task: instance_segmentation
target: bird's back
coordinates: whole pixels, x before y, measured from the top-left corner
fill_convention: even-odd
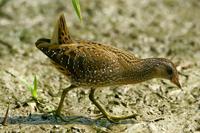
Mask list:
[[[136,63],[140,60],[130,53],[121,50],[110,46],[88,41],[76,41],[75,43],[58,45],[52,45],[48,47],[43,47],[42,50],[53,62],[53,63],[56,67],[60,71],[68,77],[71,82],[77,85],[84,86],[107,86],[117,84],[122,84],[124,78],[122,77],[126,74],[126,70],[128,70],[130,66],[131,67],[133,63]]]

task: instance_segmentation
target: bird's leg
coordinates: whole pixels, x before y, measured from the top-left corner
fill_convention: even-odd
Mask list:
[[[90,95],[89,93],[89,98],[93,103],[93,104],[97,105],[96,106],[108,120],[112,122],[119,122],[117,121],[131,118],[135,118],[137,115],[138,114],[134,114],[129,116],[115,116],[109,115],[106,111],[96,100],[94,96],[95,91],[96,89],[95,88],[91,88]]]
[[[70,87],[64,89],[62,93],[61,97],[58,108],[57,109],[55,112],[55,115],[60,117],[62,120],[61,116],[61,112],[63,105],[64,100],[66,95],[68,92],[69,91],[77,87],[75,85],[71,85]]]

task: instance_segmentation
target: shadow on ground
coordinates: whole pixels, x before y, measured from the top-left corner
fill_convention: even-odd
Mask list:
[[[96,126],[103,127],[107,127],[114,124],[133,124],[137,122],[134,120],[128,119],[130,120],[123,120],[119,122],[115,123],[113,123],[109,122],[106,118],[92,119],[87,117],[79,116],[69,116],[63,117],[66,121],[61,120],[60,118],[52,115],[35,114],[31,114],[28,116],[12,116],[8,117],[7,124],[8,125],[20,124],[37,125],[44,124],[61,125],[74,124],[87,125],[91,125],[95,124]],[[0,121],[3,121],[4,117],[0,117]]]

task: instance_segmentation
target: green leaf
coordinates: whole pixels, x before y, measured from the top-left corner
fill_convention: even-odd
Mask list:
[[[82,21],[82,17],[81,13],[80,4],[79,0],[72,0],[72,3],[78,17],[79,17],[80,21]]]

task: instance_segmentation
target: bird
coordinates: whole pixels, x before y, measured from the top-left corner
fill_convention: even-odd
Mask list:
[[[91,89],[89,94],[89,98],[95,106],[99,109],[103,116],[107,118],[110,122],[116,122],[127,119],[133,118],[137,115],[135,114],[127,116],[116,116],[109,114],[99,102],[95,98],[95,93],[96,89],[103,87],[117,86],[124,85],[140,83],[151,79],[156,78],[166,79],[170,81],[178,87],[181,88],[179,80],[178,72],[174,63],[168,59],[164,58],[149,58],[141,59],[136,57],[132,52],[123,50],[107,44],[99,43],[93,41],[81,40],[75,39],[71,37],[69,30],[67,26],[65,18],[64,13],[61,13],[57,19],[51,39],[46,38],[42,38],[38,39],[35,43],[36,47],[40,50],[47,56],[48,56],[53,64],[59,71],[65,75],[66,79],[72,84],[68,87],[63,90],[59,104],[55,112],[56,115],[61,116],[61,112],[66,94],[71,90],[75,88],[82,87],[87,87]]]

